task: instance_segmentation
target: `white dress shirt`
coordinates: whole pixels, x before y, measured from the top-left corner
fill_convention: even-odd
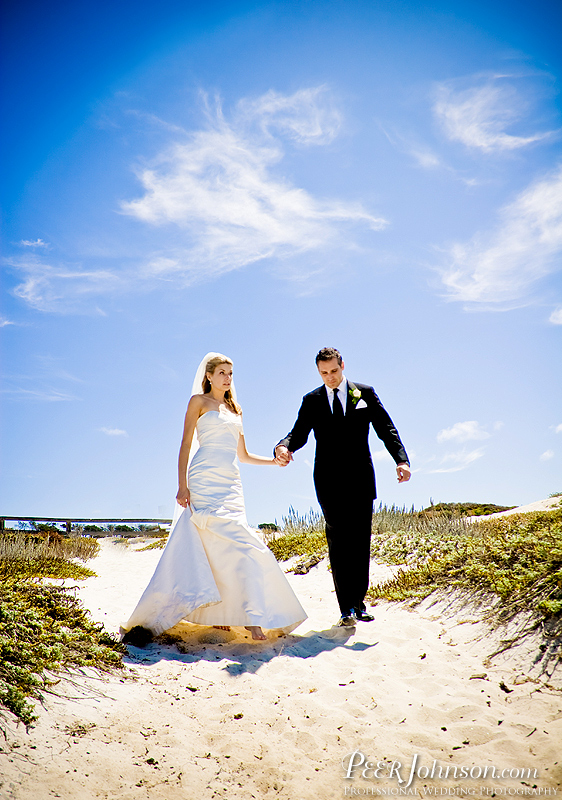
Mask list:
[[[345,415],[346,411],[347,397],[347,390],[348,384],[347,380],[344,376],[341,382],[337,388],[338,390],[338,395]],[[326,386],[330,407],[333,413],[334,390]]]

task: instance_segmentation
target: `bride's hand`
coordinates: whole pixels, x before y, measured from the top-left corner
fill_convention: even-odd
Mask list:
[[[181,506],[185,508],[190,504],[190,493],[188,488],[183,489],[179,489],[176,497],[177,503]]]

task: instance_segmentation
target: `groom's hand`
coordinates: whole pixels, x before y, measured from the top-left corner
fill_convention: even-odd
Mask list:
[[[409,480],[411,476],[411,472],[410,467],[407,463],[402,463],[397,465],[396,469],[399,483],[405,482]]]
[[[283,467],[288,465],[293,459],[293,455],[288,449],[288,448],[282,445],[278,445],[275,450],[275,457],[279,465]]]

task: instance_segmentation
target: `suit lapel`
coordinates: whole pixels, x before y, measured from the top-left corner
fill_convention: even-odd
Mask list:
[[[325,412],[326,411],[331,414],[331,410],[326,387],[324,384],[320,388],[319,393],[321,400],[321,406]]]
[[[348,380],[347,383],[347,387],[346,410],[346,416],[352,413],[354,406],[351,399],[351,393],[357,388],[352,382]]]

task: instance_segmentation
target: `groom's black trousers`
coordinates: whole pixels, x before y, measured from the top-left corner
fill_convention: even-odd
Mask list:
[[[340,496],[331,500],[322,498],[321,505],[325,519],[325,531],[328,545],[330,561],[336,593],[341,612],[346,615],[353,608],[365,610],[364,598],[369,586],[370,545],[373,505],[373,499],[354,496]]]

